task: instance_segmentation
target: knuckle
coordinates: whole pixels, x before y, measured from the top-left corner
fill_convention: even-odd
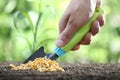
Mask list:
[[[96,35],[100,30],[100,28],[99,21],[94,21],[91,29],[91,33],[94,35]]]
[[[69,25],[73,25],[74,21],[72,20],[73,19],[69,20],[67,24]]]
[[[85,40],[86,44],[88,44],[88,46],[91,42],[92,38],[92,34],[89,32],[86,36],[86,40],[85,38],[86,42]]]
[[[88,39],[85,44],[88,45],[91,43],[91,39]]]
[[[73,20],[69,20],[68,23],[68,25],[77,29],[79,28],[79,26],[77,22],[77,20],[75,23],[74,18]]]
[[[100,26],[103,26],[105,24],[105,20],[104,15],[100,14],[98,17],[98,20],[100,24]]]
[[[63,34],[63,38],[67,41],[72,37],[68,34]]]
[[[91,39],[89,39],[87,43],[89,45],[91,43]]]

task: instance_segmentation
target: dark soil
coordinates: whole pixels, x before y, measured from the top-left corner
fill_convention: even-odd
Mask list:
[[[10,70],[9,63],[7,62],[8,63],[4,62],[6,63],[1,63],[0,66],[0,80],[120,80],[120,64],[109,64],[111,63],[105,64],[80,64],[82,63],[71,64],[65,63],[67,64],[61,64],[61,65],[65,70],[65,72],[52,72],[42,73],[38,71],[28,70],[22,70],[16,71]],[[19,63],[15,63],[13,64],[17,64]]]

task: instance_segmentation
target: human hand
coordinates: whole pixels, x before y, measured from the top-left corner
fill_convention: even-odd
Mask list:
[[[71,0],[71,1],[68,6],[63,15],[59,23],[59,30],[60,34],[56,42],[56,44],[58,47],[62,47],[68,43],[74,35],[83,25],[87,24],[88,21],[94,13],[95,9],[95,8],[100,7],[101,3],[101,1],[95,0]],[[83,40],[78,43],[72,50],[76,50],[79,49],[81,43],[82,44],[90,44],[92,36],[96,35],[99,31],[100,30],[100,26],[103,26],[104,24],[104,20],[105,22],[103,14],[100,14],[96,20],[95,19],[91,25],[91,30],[84,36]]]

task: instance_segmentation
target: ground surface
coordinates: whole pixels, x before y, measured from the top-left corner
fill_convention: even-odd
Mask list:
[[[83,64],[79,63],[73,64],[61,64],[61,65],[65,70],[65,72],[53,72],[45,73],[41,73],[37,71],[23,70],[25,71],[15,71],[9,70],[11,69],[7,66],[11,63],[6,62],[8,63],[4,62],[6,63],[0,63],[0,80],[120,80],[120,64]],[[16,63],[14,62],[14,64],[18,64]]]

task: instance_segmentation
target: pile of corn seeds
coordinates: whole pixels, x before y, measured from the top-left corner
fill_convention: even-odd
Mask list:
[[[33,61],[29,61],[29,62],[25,64],[21,64],[17,66],[12,64],[10,64],[11,70],[36,70],[42,72],[46,72],[59,71],[64,71],[64,69],[60,67],[58,63],[54,60],[51,60],[47,58],[37,58]]]

